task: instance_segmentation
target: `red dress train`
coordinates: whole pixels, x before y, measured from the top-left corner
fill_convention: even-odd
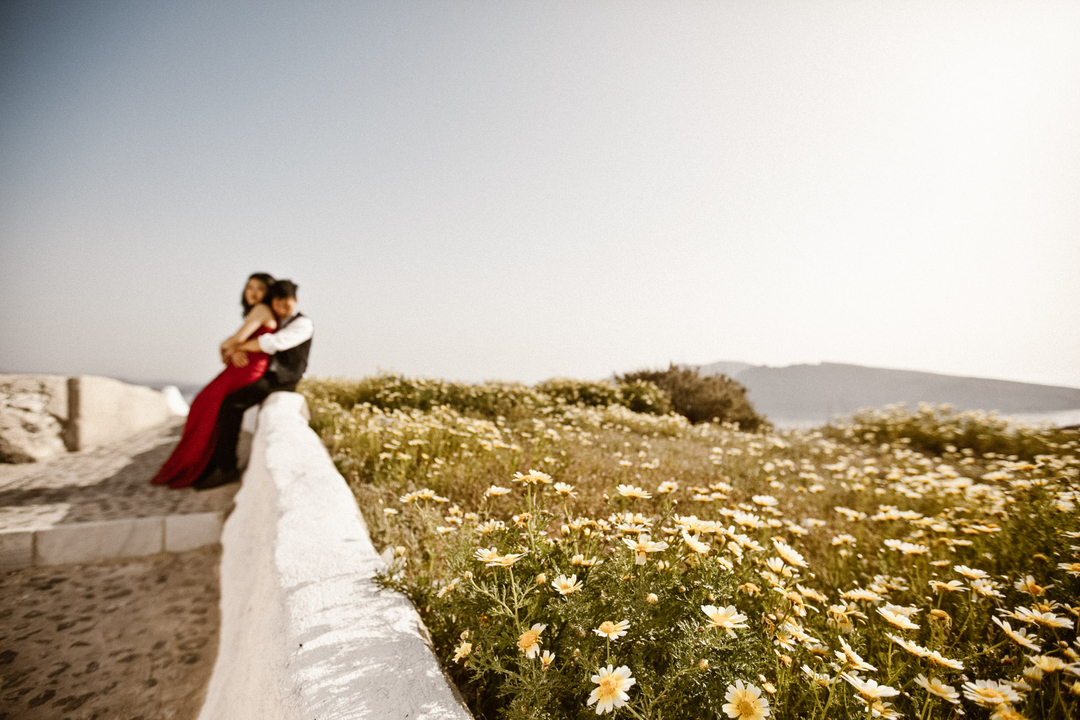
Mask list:
[[[249,363],[242,368],[230,364],[209,384],[201,390],[192,402],[181,439],[168,459],[150,482],[155,485],[169,485],[173,488],[184,488],[192,484],[206,468],[213,453],[217,437],[217,418],[221,404],[227,395],[260,379],[268,368],[270,356],[260,352],[248,353]],[[263,325],[251,337],[256,337],[274,331]]]

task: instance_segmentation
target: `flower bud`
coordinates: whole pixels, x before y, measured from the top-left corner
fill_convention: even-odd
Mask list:
[[[698,668],[702,671],[707,671],[709,667],[709,660],[702,658],[698,663]]]
[[[646,602],[654,605],[658,603],[658,596],[653,593],[649,593],[646,597]]]

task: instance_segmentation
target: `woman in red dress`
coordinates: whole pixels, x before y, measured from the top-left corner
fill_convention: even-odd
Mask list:
[[[277,320],[268,305],[263,302],[269,287],[274,281],[273,277],[264,273],[255,273],[249,277],[241,299],[245,315],[244,323],[236,334],[222,343],[221,351],[226,367],[213,381],[201,390],[192,402],[181,439],[168,459],[152,480],[152,484],[181,488],[187,487],[196,480],[206,467],[214,450],[217,434],[216,422],[221,403],[227,395],[260,379],[268,367],[270,357],[264,353],[248,353],[246,363],[240,360],[241,365],[235,364],[231,349],[241,342],[276,330]]]

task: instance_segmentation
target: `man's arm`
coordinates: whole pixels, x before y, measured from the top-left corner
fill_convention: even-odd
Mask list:
[[[233,348],[233,352],[243,351],[244,352],[263,352],[258,341],[260,338],[254,338],[241,343]]]
[[[305,316],[298,317],[286,327],[274,333],[265,334],[241,344],[238,349],[248,349],[250,343],[255,342],[250,351],[260,351],[270,355],[293,348],[311,339],[314,330],[312,321]]]
[[[233,352],[261,352],[272,355],[299,345],[313,337],[313,324],[309,318],[302,316],[294,321],[285,328],[275,333],[265,334],[241,343],[233,348]]]

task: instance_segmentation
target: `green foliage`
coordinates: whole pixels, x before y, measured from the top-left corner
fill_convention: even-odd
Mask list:
[[[410,409],[429,411],[438,406],[446,406],[464,414],[491,419],[528,417],[561,404],[594,407],[621,405],[635,411],[662,415],[671,411],[666,396],[655,385],[641,381],[616,384],[604,381],[581,381],[565,379],[552,379],[530,387],[522,384],[492,382],[481,384],[456,383],[433,379],[410,378],[397,374],[386,373],[355,380],[338,378],[305,380],[299,390],[316,400],[336,403],[347,410],[362,403],[385,410]]]
[[[621,403],[619,390],[613,383],[601,381],[588,382],[562,378],[555,378],[536,384],[535,390],[548,396],[558,402],[562,402],[573,405],[578,404],[586,406],[604,406]]]
[[[305,380],[299,390],[314,398],[334,402],[347,409],[359,404],[366,404],[386,410],[413,409],[428,411],[437,406],[449,406],[460,412],[491,418],[529,413],[538,406],[544,404],[545,399],[529,387],[518,383],[502,383],[468,384],[421,378],[410,378],[397,374],[386,373],[355,380],[338,378],[311,380]]]
[[[726,718],[722,708],[736,681],[761,689],[770,702],[770,720],[862,720],[902,716],[922,720],[991,719],[971,682],[992,681],[1013,694],[1006,706],[1027,720],[1080,718],[1080,641],[1077,637],[1080,589],[1080,442],[1070,438],[1028,461],[956,447],[927,456],[903,436],[890,441],[820,433],[746,433],[731,425],[693,424],[680,415],[638,414],[621,405],[570,404],[545,391],[546,402],[514,417],[482,418],[449,407],[384,409],[364,402],[346,408],[315,382],[306,384],[315,427],[358,499],[377,547],[393,547],[395,560],[381,581],[410,595],[431,633],[435,648],[478,719],[542,717],[560,720],[596,716],[588,701],[601,666],[625,666],[636,681],[615,714],[641,718]],[[730,634],[711,624],[702,606],[731,607],[746,618]],[[848,679],[858,677],[896,690],[896,696],[867,701]],[[930,694],[915,681],[921,675],[953,687],[958,705]],[[626,635],[609,641],[594,632],[605,622],[628,621]],[[526,631],[544,624],[532,656]],[[653,545],[639,565],[636,542]],[[953,433],[947,422],[936,433]]]
[[[636,379],[621,382],[619,386],[619,403],[635,413],[651,413],[663,415],[671,412],[671,402],[667,394],[654,384],[646,380]]]
[[[621,383],[648,382],[660,388],[669,396],[672,409],[688,418],[693,423],[714,421],[735,423],[744,431],[756,431],[766,423],[765,419],[757,413],[747,398],[745,387],[725,375],[713,376],[701,376],[697,370],[678,367],[672,363],[666,371],[643,370],[630,373],[619,377]]]
[[[569,718],[595,715],[585,704],[593,683],[582,682],[607,665],[631,667],[643,717],[696,717],[701,709],[723,705],[727,686],[737,679],[753,680],[759,672],[772,672],[777,661],[757,625],[734,636],[710,626],[701,606],[734,603],[757,609],[761,604],[738,594],[736,578],[719,565],[688,557],[684,547],[678,571],[657,562],[635,565],[634,553],[624,546],[604,555],[604,562],[589,568],[573,558],[580,550],[590,558],[602,550],[594,524],[575,522],[557,542],[550,541],[550,523],[565,516],[547,504],[562,505],[556,493],[525,489],[517,521],[485,533],[478,544],[476,529],[499,512],[489,509],[495,502],[481,503],[477,517],[464,520],[460,530],[440,539],[439,552],[449,559],[446,566],[450,580],[435,580],[424,572],[410,573],[410,555],[402,555],[382,581],[408,594],[418,606],[427,608],[439,654],[449,659],[448,668],[478,717],[535,718]],[[437,536],[443,520],[434,499],[411,501],[402,519],[421,533]],[[508,567],[477,561],[478,546],[523,556]],[[629,623],[626,636],[610,640],[595,633],[604,621]],[[538,624],[544,626],[533,658],[519,645],[524,634]],[[552,585],[557,578],[566,577],[580,588],[563,595]],[[542,650],[555,656],[546,666]]]
[[[666,394],[652,383],[641,380],[617,383],[602,381],[581,381],[561,378],[541,382],[535,386],[535,390],[557,402],[588,407],[623,406],[634,412],[664,415],[671,411],[670,403]]]
[[[827,427],[826,432],[831,436],[860,442],[875,443],[900,441],[912,448],[935,455],[964,450],[980,454],[992,453],[1003,456],[1014,456],[1018,459],[1033,460],[1039,455],[1055,454],[1066,443],[1077,440],[1077,430],[1064,430],[1048,426],[1029,426],[1013,422],[996,414],[973,411],[958,412],[948,405],[934,405],[923,403],[914,411],[908,410],[903,404],[886,406],[880,409],[865,409],[855,413],[851,420]]]

